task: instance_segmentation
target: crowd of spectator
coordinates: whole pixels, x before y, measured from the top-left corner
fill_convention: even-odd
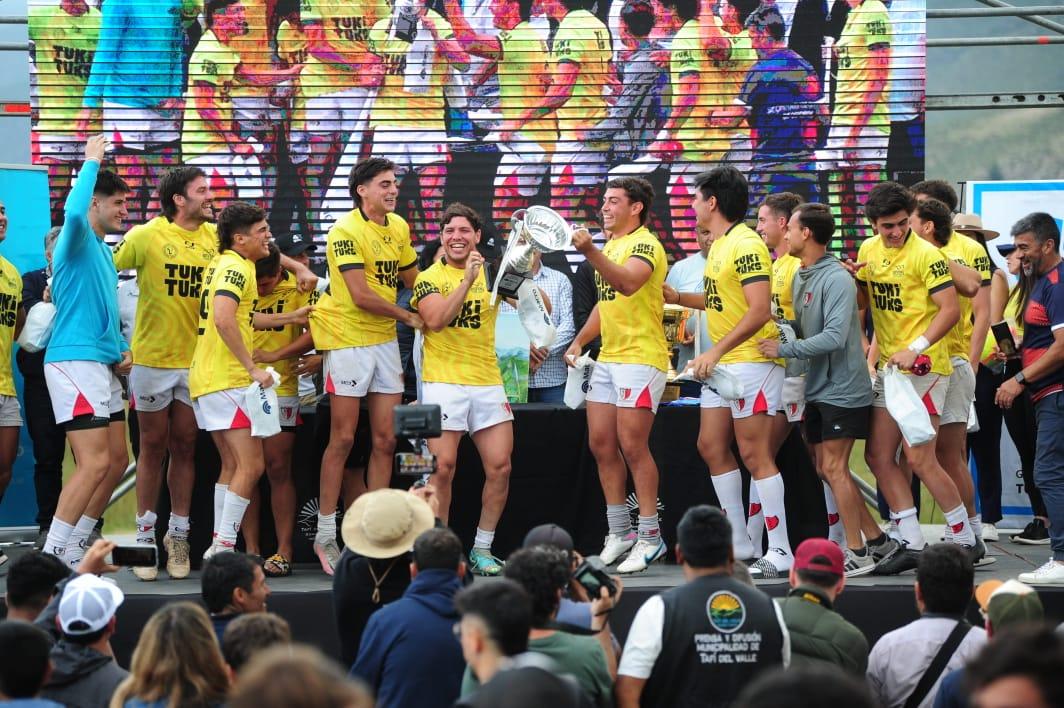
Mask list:
[[[114,543],[98,540],[73,574],[52,556],[32,551],[13,561],[8,578],[7,619],[0,624],[0,705],[132,708],[317,706],[572,708],[656,706],[895,706],[939,708],[1064,705],[1064,636],[1048,625],[1038,592],[1018,580],[990,580],[975,586],[972,560],[954,544],[935,544],[922,553],[913,588],[919,618],[881,636],[871,648],[863,632],[835,609],[846,583],[843,552],[832,540],[809,538],[797,547],[786,596],[776,600],[755,586],[734,555],[729,520],[718,508],[702,505],[689,509],[678,525],[675,553],[685,581],[647,600],[636,612],[622,647],[613,635],[609,619],[625,591],[616,575],[594,587],[578,569],[587,568],[566,531],[555,525],[536,527],[507,561],[503,578],[472,582],[459,538],[436,520],[434,495],[385,490],[366,494],[342,527],[346,548],[333,583],[336,613],[347,671],[314,648],[294,644],[288,621],[267,611],[268,587],[258,558],[240,553],[219,554],[205,562],[201,577],[202,603],[179,601],[163,605],[143,624],[128,670],[117,663],[111,644],[124,594],[107,575],[118,569],[106,562]],[[383,524],[405,506],[409,524]],[[984,626],[968,623],[973,600]],[[344,633],[357,630],[357,647]]]

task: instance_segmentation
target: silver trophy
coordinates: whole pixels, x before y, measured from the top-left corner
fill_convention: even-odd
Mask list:
[[[495,303],[499,293],[508,298],[516,298],[521,285],[530,278],[534,252],[547,253],[569,249],[572,238],[572,228],[556,211],[544,206],[533,206],[516,211],[511,218],[511,232],[493,284],[491,303]]]

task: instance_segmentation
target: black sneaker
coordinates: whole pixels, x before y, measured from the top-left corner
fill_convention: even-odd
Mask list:
[[[883,539],[880,543],[869,542],[866,544],[867,548],[873,559],[877,564],[886,558],[892,556],[901,549],[901,544],[887,534],[883,534]]]
[[[908,545],[903,543],[899,547],[897,551],[878,562],[872,574],[881,576],[888,575],[897,575],[909,570],[913,570],[917,568],[922,549],[916,550],[909,548]]]
[[[1026,545],[1049,545],[1050,541],[1048,531],[1043,520],[1039,518],[1036,518],[1027,524],[1022,532],[1013,536],[1012,540],[1015,543]]]
[[[985,543],[977,537],[975,545],[968,545],[960,544],[960,547],[964,550],[971,560],[974,567],[983,567],[997,562],[995,557],[987,555]]]

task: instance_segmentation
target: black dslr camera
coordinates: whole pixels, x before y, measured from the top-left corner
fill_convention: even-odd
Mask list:
[[[617,587],[608,573],[608,568],[599,556],[587,556],[572,574],[572,578],[586,590],[590,599],[594,600],[600,597],[601,588],[605,587],[611,597],[616,596]]]
[[[414,452],[398,452],[395,456],[395,470],[397,474],[404,476],[421,477],[432,474],[436,471],[435,457],[427,451],[425,440],[429,438],[438,438],[442,435],[441,418],[441,408],[437,405],[399,405],[394,408],[394,431],[397,439],[413,438]]]

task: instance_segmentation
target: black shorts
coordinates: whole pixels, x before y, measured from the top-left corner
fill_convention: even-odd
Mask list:
[[[804,416],[805,437],[809,444],[818,444],[826,440],[843,439],[866,439],[869,431],[871,406],[852,408],[837,406],[820,402],[807,401]]]

